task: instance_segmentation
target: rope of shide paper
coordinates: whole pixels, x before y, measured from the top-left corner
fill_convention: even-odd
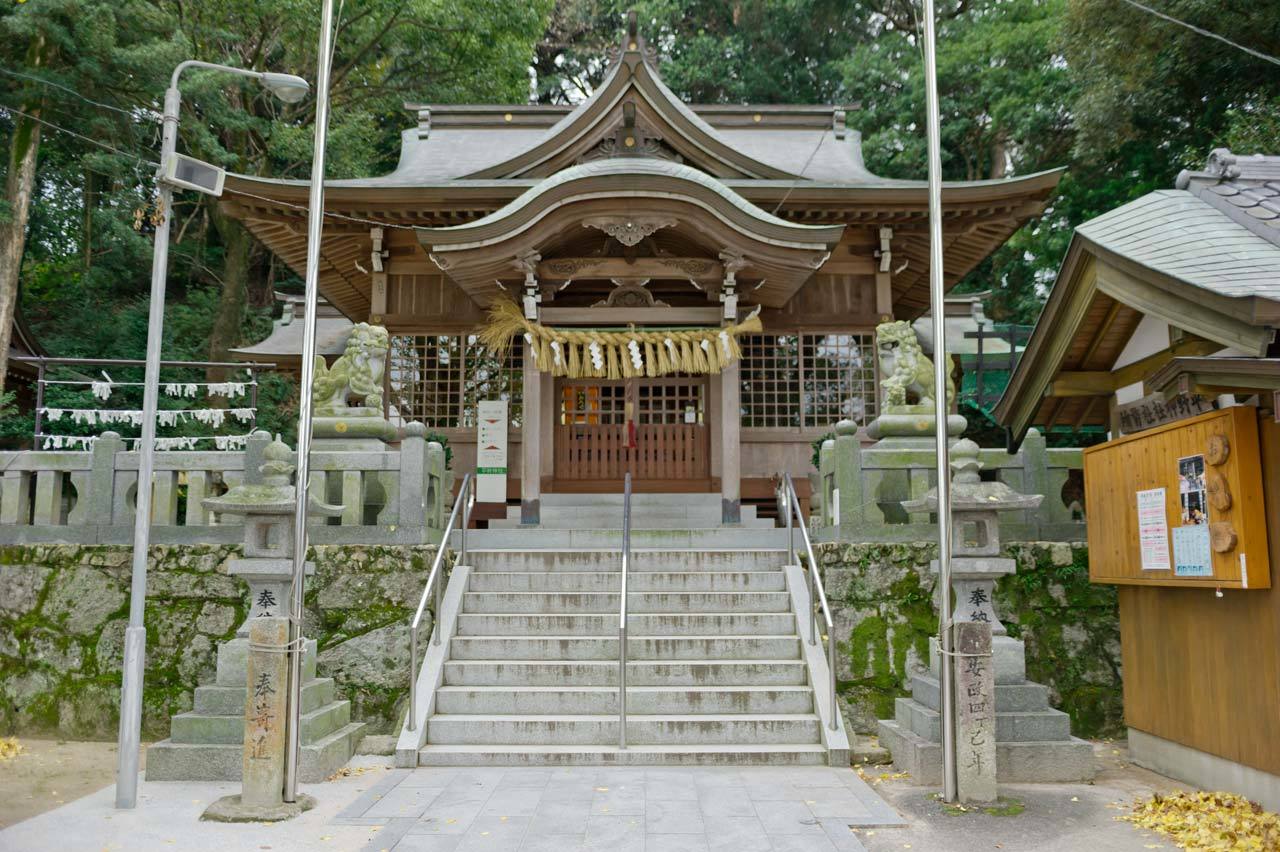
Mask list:
[[[615,379],[647,376],[654,377],[677,372],[691,374],[719,373],[723,367],[741,356],[738,334],[760,332],[763,328],[757,310],[740,323],[722,327],[638,330],[568,329],[548,327],[525,318],[519,304],[500,298],[491,307],[487,324],[477,337],[494,355],[502,356],[517,335],[523,334],[537,369],[570,378],[597,377]]]

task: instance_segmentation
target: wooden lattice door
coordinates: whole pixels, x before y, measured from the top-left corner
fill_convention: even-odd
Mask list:
[[[614,488],[629,471],[635,485],[650,490],[682,490],[710,488],[710,470],[706,379],[697,376],[614,380],[561,380],[558,385],[558,407],[555,440],[555,477],[558,488]]]

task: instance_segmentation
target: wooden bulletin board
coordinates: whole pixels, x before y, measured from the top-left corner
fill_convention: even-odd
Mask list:
[[[1256,408],[1240,406],[1207,413],[1083,450],[1090,577],[1093,582],[1142,585],[1265,589],[1271,585]]]

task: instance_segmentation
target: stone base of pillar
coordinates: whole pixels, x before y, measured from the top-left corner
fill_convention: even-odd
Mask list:
[[[241,796],[237,794],[220,798],[212,803],[201,816],[201,820],[227,823],[272,822],[290,819],[315,807],[316,801],[313,797],[300,793],[297,801],[290,803],[284,802],[274,805],[246,805],[242,803]]]

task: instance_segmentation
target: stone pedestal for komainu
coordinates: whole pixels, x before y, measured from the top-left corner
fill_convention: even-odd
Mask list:
[[[193,711],[172,716],[170,738],[152,745],[147,751],[147,780],[230,781],[242,779],[246,708],[251,704],[252,690],[248,688],[252,646],[266,643],[252,641],[251,631],[261,623],[287,618],[295,548],[293,516],[296,498],[292,482],[293,452],[277,438],[263,452],[264,463],[258,471],[246,471],[246,481],[220,496],[203,500],[204,507],[215,513],[244,516],[243,558],[229,560],[228,574],[244,578],[249,587],[247,617],[233,639],[218,645],[216,681],[196,687]],[[299,779],[307,784],[322,781],[351,759],[365,726],[351,720],[351,702],[337,699],[334,680],[316,677],[316,641],[304,638],[303,647]],[[308,511],[314,515],[335,517],[343,508],[320,503],[313,498]],[[314,563],[306,562],[306,573],[314,573]],[[253,439],[264,440],[262,432]]]
[[[1000,555],[999,512],[1037,508],[1043,496],[1019,494],[1004,483],[981,481],[978,445],[963,439],[952,447],[953,485],[952,489],[953,553],[952,564],[953,624],[974,623],[990,625],[994,684],[996,776],[1000,782],[1068,782],[1090,780],[1096,775],[1091,744],[1070,735],[1069,716],[1049,706],[1048,687],[1026,680],[1024,643],[1008,635],[994,608],[994,584],[999,577],[1016,572],[1016,561]],[[939,784],[942,779],[939,655],[936,639],[931,643],[929,672],[914,675],[910,681],[911,697],[896,699],[894,719],[879,721],[880,742],[892,752],[895,767],[910,774],[920,784]],[[911,513],[937,512],[936,487],[919,499],[904,502],[904,508]]]

